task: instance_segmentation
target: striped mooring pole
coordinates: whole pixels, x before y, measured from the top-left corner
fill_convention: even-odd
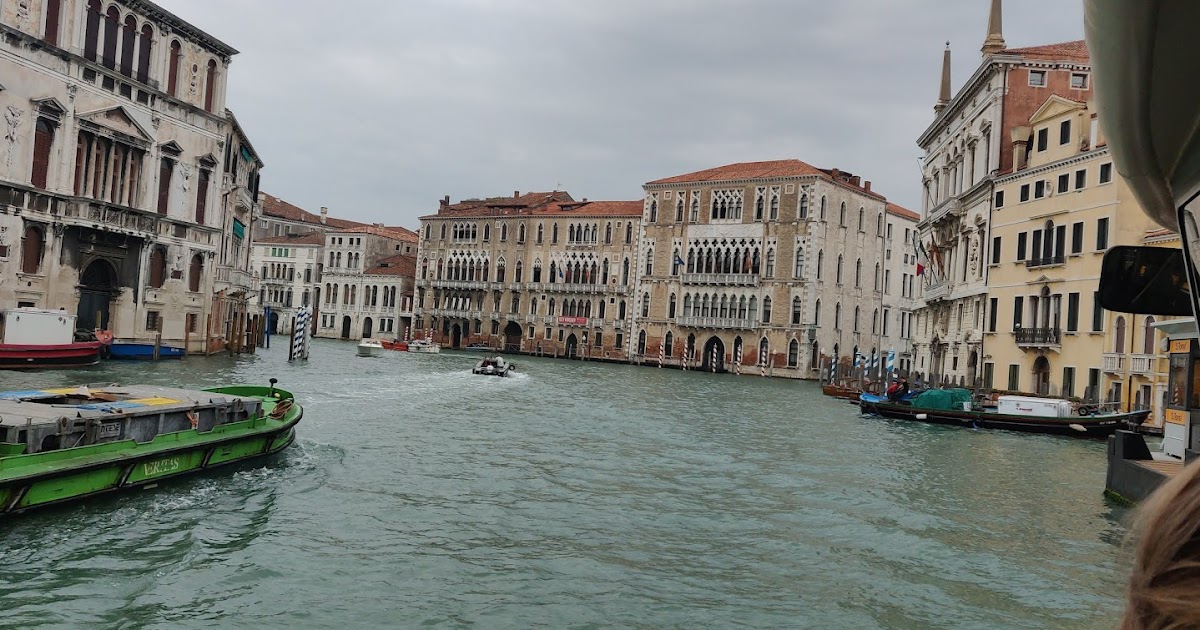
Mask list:
[[[717,371],[717,349],[715,345],[714,345],[711,352],[710,361],[710,369],[713,374]]]
[[[739,345],[735,350],[734,369],[736,375],[740,375],[741,371],[742,351]]]
[[[660,343],[660,347],[658,355],[658,368],[662,368],[664,363],[665,357],[665,342]]]

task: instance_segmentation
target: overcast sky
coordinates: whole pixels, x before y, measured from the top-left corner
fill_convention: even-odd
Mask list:
[[[443,194],[455,200],[536,190],[567,189],[576,199],[640,199],[644,182],[733,162],[797,158],[822,168],[836,167],[862,176],[892,201],[916,209],[919,201],[918,136],[931,121],[945,41],[952,44],[954,88],[958,88],[978,66],[990,0],[344,0],[332,3],[309,0],[158,0],[163,6],[241,51],[232,64],[227,99],[266,163],[262,189],[314,212],[326,205],[336,217],[417,227],[417,217],[435,211]],[[1010,48],[1082,38],[1080,0],[1005,0],[1005,37]]]

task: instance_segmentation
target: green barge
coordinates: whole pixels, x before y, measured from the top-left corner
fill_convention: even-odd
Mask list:
[[[0,516],[125,489],[152,487],[161,481],[277,453],[291,445],[303,411],[291,393],[274,387],[275,379],[271,379],[271,386],[235,386],[193,390],[153,386],[85,386],[54,389],[0,392]]]

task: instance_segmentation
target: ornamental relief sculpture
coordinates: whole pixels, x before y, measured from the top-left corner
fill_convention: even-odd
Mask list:
[[[18,130],[22,123],[23,110],[11,105],[9,105],[5,114],[5,121],[7,125],[7,130],[5,134],[5,139],[8,143],[7,165],[11,168],[19,142]]]

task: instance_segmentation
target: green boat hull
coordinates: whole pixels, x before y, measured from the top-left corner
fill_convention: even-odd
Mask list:
[[[219,425],[204,433],[194,429],[161,434],[146,443],[124,440],[41,453],[0,456],[0,515],[16,513],[128,489],[152,487],[162,481],[271,455],[287,448],[295,439],[295,426],[303,416],[301,405],[294,404],[277,418],[269,416],[275,406],[284,400],[291,401],[291,394],[277,389],[270,396],[266,387],[228,387],[205,390],[211,392],[261,397],[264,401],[262,415],[242,421]]]

